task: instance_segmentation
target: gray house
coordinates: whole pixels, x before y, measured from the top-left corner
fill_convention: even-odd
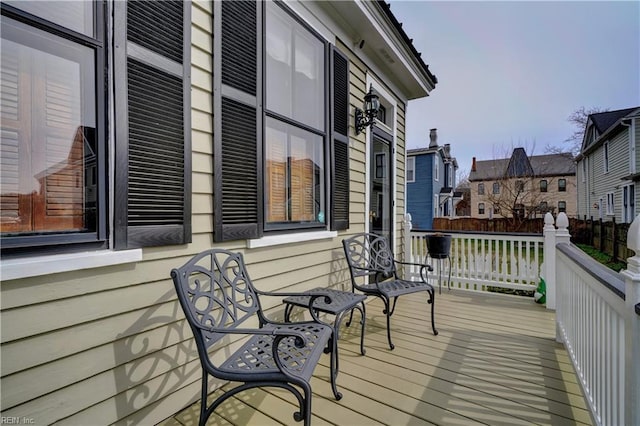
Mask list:
[[[638,197],[638,187],[636,183],[640,178],[639,158],[640,152],[638,145],[640,141],[640,106],[620,110],[591,114],[586,124],[581,151],[577,158],[578,216],[589,217],[611,221],[630,223],[636,215],[635,201]]]

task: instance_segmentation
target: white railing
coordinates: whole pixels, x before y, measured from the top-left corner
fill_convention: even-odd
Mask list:
[[[475,291],[487,291],[489,287],[534,291],[539,283],[543,253],[543,237],[534,235],[471,233],[446,232],[452,236],[450,255],[448,259],[431,259],[427,247],[427,236],[434,232],[424,232],[410,231],[405,241],[408,262],[417,263],[427,263],[433,266],[434,270],[430,277],[432,282],[453,288]],[[405,272],[414,277],[420,272],[415,268],[407,268]],[[410,224],[406,223],[406,229],[410,229]]]
[[[583,389],[595,423],[599,425],[640,425],[640,317],[636,312],[635,305],[640,302],[640,256],[628,258],[628,269],[618,274],[599,264],[576,247],[569,244],[566,217],[560,214],[556,222],[556,238],[549,241],[555,255],[555,279],[548,279],[547,292],[555,291],[556,309],[557,339],[565,344]],[[629,230],[628,244],[636,253],[640,253],[640,219],[636,218]],[[549,217],[544,221],[553,223],[553,219]],[[545,238],[552,235],[545,230]]]
[[[567,215],[560,213],[556,221],[550,214],[546,215],[543,236],[459,233],[446,231],[452,235],[451,260],[451,283],[454,288],[485,292],[488,287],[535,290],[540,274],[545,278],[547,309],[556,309],[557,340],[565,344],[582,387],[594,421],[598,425],[640,425],[640,214],[629,228],[627,237],[628,247],[637,254],[627,260],[627,269],[619,274],[609,270],[570,244]],[[426,241],[428,233],[411,231],[410,215],[407,215],[404,226],[405,259],[409,262],[434,264],[435,270],[431,276],[436,282],[440,275],[445,285],[448,275],[447,262],[429,258]],[[413,278],[420,272],[408,267],[404,273]]]

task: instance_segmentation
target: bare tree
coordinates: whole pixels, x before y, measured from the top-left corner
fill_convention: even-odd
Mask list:
[[[580,152],[585,129],[589,115],[602,112],[607,112],[609,109],[597,107],[586,108],[583,106],[571,113],[567,119],[567,121],[575,126],[573,134],[563,141],[561,146],[548,144],[545,148],[545,152],[550,153],[556,153],[571,152],[575,158]]]
[[[494,160],[490,166],[493,171],[493,177],[483,182],[489,186],[484,189],[484,195],[481,200],[486,202],[494,215],[508,218],[512,231],[518,231],[527,219],[543,216],[547,212],[554,213],[557,200],[555,188],[557,188],[559,179],[564,179],[564,186],[576,185],[572,180],[558,174],[556,168],[559,160],[571,164],[573,159],[572,153],[560,153],[561,157],[553,158],[547,158],[550,156],[537,156],[528,155],[524,148],[516,148],[510,157]]]

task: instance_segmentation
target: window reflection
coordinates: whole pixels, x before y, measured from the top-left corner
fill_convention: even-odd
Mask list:
[[[22,24],[2,18],[1,66],[2,85],[0,90],[1,106],[1,149],[0,190],[2,197],[0,216],[0,231],[4,234],[19,234],[58,231],[95,231],[96,183],[94,178],[96,163],[95,107],[93,51],[48,34],[30,29]]]

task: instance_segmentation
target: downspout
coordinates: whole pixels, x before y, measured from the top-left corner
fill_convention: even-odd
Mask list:
[[[629,136],[629,156],[630,160],[629,165],[629,173],[633,175],[636,171],[636,163],[635,140],[635,120],[631,119],[626,120],[622,120],[620,124],[623,126],[628,128]]]

